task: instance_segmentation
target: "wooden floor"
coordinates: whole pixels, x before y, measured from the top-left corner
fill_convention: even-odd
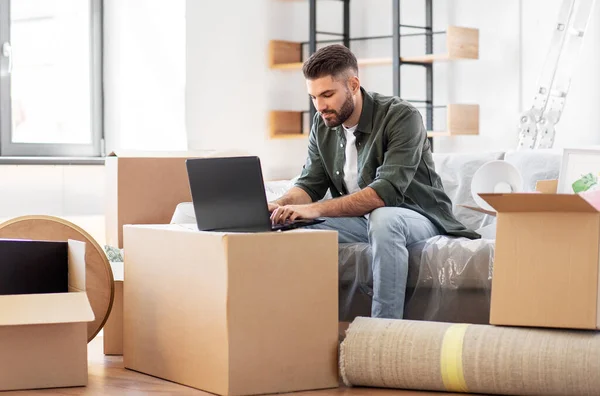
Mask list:
[[[0,392],[0,396],[17,395],[133,395],[188,395],[211,396],[212,394],[204,392],[129,370],[123,369],[122,357],[104,356],[102,348],[102,338],[98,337],[89,344],[89,383],[87,387],[11,392]],[[291,393],[292,396],[328,396],[332,395],[361,396],[373,395],[378,396],[390,396],[394,395],[405,396],[430,396],[453,395],[449,393],[429,392],[420,392],[376,389],[370,388],[349,388],[341,387],[336,389],[317,391]]]

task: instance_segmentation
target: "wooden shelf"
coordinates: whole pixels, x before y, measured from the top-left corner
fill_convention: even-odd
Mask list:
[[[428,137],[446,137],[464,135],[479,135],[479,105],[475,104],[448,104],[446,114],[446,129],[443,131],[428,131]],[[304,124],[303,119],[306,112],[296,111],[270,111],[270,137],[273,139],[295,139],[308,137],[308,132],[303,131]]]
[[[269,130],[270,139],[290,139],[307,137],[308,135],[303,133],[303,119],[304,113],[299,111],[270,111]]]
[[[478,59],[479,55],[479,29],[451,26],[447,28],[446,39],[446,53],[404,57],[400,58],[403,62],[426,63],[442,62],[469,59]],[[276,40],[271,40],[269,47],[269,55],[268,64],[271,69],[286,70],[297,70],[302,68],[302,44],[299,42]],[[358,59],[359,66],[383,65],[392,64],[392,57],[384,57],[382,58],[372,58]]]
[[[465,135],[479,135],[479,105],[475,104],[449,104],[446,108],[446,128],[442,131],[428,131],[428,137],[447,137]]]

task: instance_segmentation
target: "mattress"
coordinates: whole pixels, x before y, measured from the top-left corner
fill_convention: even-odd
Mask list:
[[[489,239],[474,240],[444,236],[437,236],[409,247],[409,270],[405,306],[405,312],[415,319],[429,320],[433,321],[466,318],[461,311],[469,308],[474,312],[481,312],[478,317],[470,318],[470,322],[485,323],[489,305],[494,253],[494,241]],[[371,299],[373,294],[372,259],[370,244],[364,243],[352,243],[339,245],[339,272],[340,284],[339,303],[340,321],[350,321],[357,316],[369,316]],[[481,305],[467,307],[458,301],[462,294],[470,294],[469,304]]]

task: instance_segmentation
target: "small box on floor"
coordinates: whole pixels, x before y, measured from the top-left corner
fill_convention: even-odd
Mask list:
[[[240,233],[199,232],[192,226],[172,225],[124,226],[125,261],[124,306],[124,364],[127,368],[221,395],[243,395],[275,393],[338,387],[338,280],[337,233],[332,231],[300,230],[286,232]]]
[[[103,328],[103,349],[105,355],[123,355],[123,262],[112,262],[111,267],[113,274],[115,291],[112,309]]]
[[[87,349],[87,323],[95,319],[86,292],[86,282],[85,243],[76,241],[56,242],[0,239],[0,251],[2,258],[0,265],[0,278],[9,281],[0,283],[0,390],[18,390],[80,386],[88,385]]]
[[[543,193],[480,194],[497,212],[497,222],[494,270],[492,281],[490,323],[496,325],[578,329],[600,329],[600,248],[600,191],[583,194],[558,194],[543,190]]]

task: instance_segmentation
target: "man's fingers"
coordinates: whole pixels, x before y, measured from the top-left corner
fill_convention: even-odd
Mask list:
[[[282,224],[289,220],[290,221],[294,221],[298,219],[304,217],[293,207],[280,206],[275,209],[271,215],[271,220],[273,224]]]
[[[293,210],[290,208],[286,208],[281,215],[280,219],[280,223],[285,223],[288,218],[293,214]]]
[[[277,216],[278,218],[279,213],[282,208],[280,207],[278,207],[274,209],[270,217],[272,222],[276,222]]]
[[[286,207],[282,207],[280,206],[273,212],[271,216],[271,220],[273,224],[282,223],[286,220],[284,219],[288,217],[286,213],[290,211],[290,209]]]

